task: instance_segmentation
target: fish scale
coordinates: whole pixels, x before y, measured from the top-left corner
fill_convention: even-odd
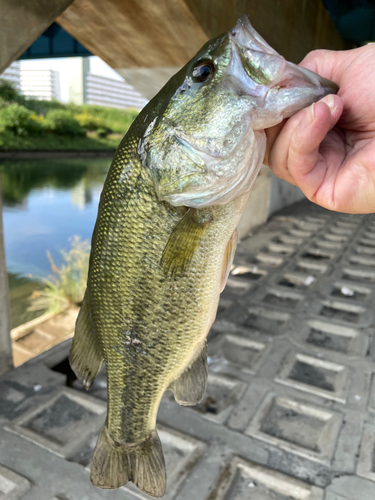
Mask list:
[[[158,200],[139,160],[135,161],[136,155],[135,141],[127,141],[126,148],[120,150],[109,179],[112,187],[124,174],[123,166],[128,158],[133,158],[131,176],[118,187],[117,196],[112,189],[104,192],[101,204],[103,208],[97,222],[99,237],[94,241],[95,255],[90,273],[87,298],[90,302],[95,329],[103,351],[108,375],[114,370],[117,375],[108,377],[108,427],[113,438],[120,443],[140,443],[155,427],[156,414],[162,395],[172,381],[191,358],[195,347],[205,339],[212,314],[213,297],[216,287],[217,303],[221,272],[226,244],[236,227],[244,200],[236,200],[237,209],[227,206],[214,208],[216,214],[209,231],[205,236],[191,266],[191,272],[177,284],[172,278],[165,277],[160,268],[160,261],[170,233],[182,217],[174,208]],[[125,344],[125,332],[133,332],[140,345]],[[126,237],[119,240],[118,233]],[[204,287],[199,287],[199,282],[204,282]],[[218,245],[219,237],[223,243]]]
[[[333,84],[287,62],[268,45],[252,28],[247,17],[242,17],[234,29],[205,45],[197,54],[140,113],[120,143],[103,188],[92,243],[87,288],[78,318],[70,356],[71,366],[86,388],[90,388],[104,360],[106,365],[108,396],[108,413],[94,452],[91,467],[91,479],[94,485],[103,488],[117,488],[131,480],[144,492],[156,497],[164,495],[166,484],[164,457],[156,428],[157,411],[164,391],[170,389],[179,405],[193,405],[202,401],[207,381],[206,336],[215,318],[220,294],[225,284],[233,258],[237,239],[237,228],[264,156],[266,141],[264,128],[273,125],[326,94],[335,91]]]

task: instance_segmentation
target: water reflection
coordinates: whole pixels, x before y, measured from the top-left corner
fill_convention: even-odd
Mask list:
[[[84,239],[90,238],[96,218],[99,199],[103,183],[110,164],[110,159],[84,159],[70,160],[9,161],[0,163],[0,171],[2,176],[4,209],[3,214],[5,248],[9,280],[12,315],[12,328],[30,318],[30,313],[26,313],[28,295],[35,287],[35,281],[30,276],[48,276],[50,272],[50,265],[45,252],[49,249],[57,265],[61,263],[60,250],[69,247],[69,240],[74,234]]]

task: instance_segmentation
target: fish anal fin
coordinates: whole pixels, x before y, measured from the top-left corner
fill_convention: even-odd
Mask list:
[[[189,266],[198,247],[202,238],[206,231],[209,223],[212,219],[209,214],[190,208],[178,223],[172,232],[163,253],[161,260],[161,267],[166,275],[175,277],[181,275]]]
[[[114,489],[122,486],[131,481],[143,492],[151,496],[158,498],[164,496],[166,485],[166,473],[163,453],[159,437],[155,429],[146,440],[136,445],[116,443],[112,439],[106,426],[104,426],[99,436],[91,464],[91,480],[94,486],[104,489]]]
[[[221,284],[221,288],[220,292],[222,292],[225,288],[231,267],[232,266],[238,240],[238,233],[236,228],[233,234],[228,243],[225,251],[223,267],[222,273]]]
[[[86,298],[85,298],[78,315],[75,328],[75,332],[70,352],[69,360],[71,368],[88,391],[90,389],[101,367],[103,359],[101,352],[92,330],[91,321],[89,315],[89,306]]]
[[[206,389],[208,373],[207,362],[207,351],[206,340],[198,355],[179,377],[171,383],[168,389],[172,391],[177,403],[183,406],[193,406],[199,404],[202,400]]]

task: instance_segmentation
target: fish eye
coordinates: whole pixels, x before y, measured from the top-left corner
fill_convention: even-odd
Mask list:
[[[199,61],[195,66],[192,73],[192,77],[193,81],[197,83],[204,82],[211,78],[215,71],[215,67],[212,61],[210,60],[202,60],[204,61]]]

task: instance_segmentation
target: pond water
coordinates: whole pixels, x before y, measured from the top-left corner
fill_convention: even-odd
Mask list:
[[[0,163],[0,174],[2,174],[4,239],[10,290],[12,328],[40,314],[27,311],[30,294],[40,286],[37,278],[51,275],[51,266],[46,254],[48,250],[57,265],[62,263],[61,249],[69,249],[71,239],[75,236],[79,236],[83,239],[90,239],[96,218],[99,199],[104,180],[110,165],[111,159],[71,159],[65,160],[9,161]]]

